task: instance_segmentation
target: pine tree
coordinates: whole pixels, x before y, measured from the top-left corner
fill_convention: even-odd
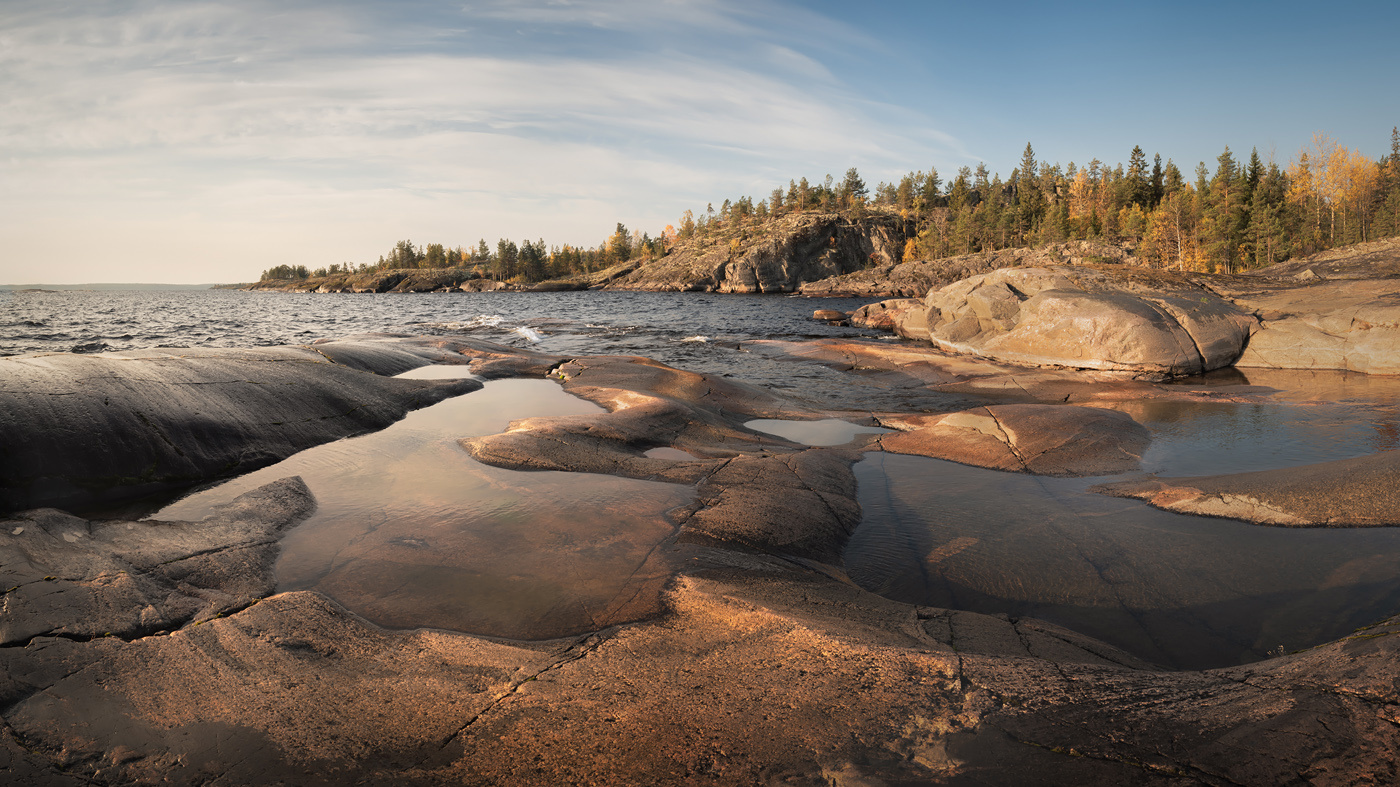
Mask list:
[[[868,194],[868,190],[855,167],[851,167],[846,172],[840,187],[839,193],[844,207],[853,208],[863,204]]]
[[[927,210],[936,206],[940,199],[942,182],[936,167],[930,167],[928,173],[923,176],[920,186],[920,195],[923,209]]]

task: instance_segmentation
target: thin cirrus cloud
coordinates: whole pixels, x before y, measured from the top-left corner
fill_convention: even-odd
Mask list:
[[[797,174],[817,178],[852,165],[888,176],[914,162],[967,154],[920,113],[863,99],[821,63],[833,53],[874,48],[860,34],[796,6],[766,2],[618,2],[538,2],[378,4],[38,3],[0,19],[0,133],[9,220],[0,230],[13,262],[0,262],[0,282],[34,277],[26,259],[51,259],[50,281],[149,279],[192,281],[245,279],[269,264],[369,261],[401,237],[466,244],[478,237],[543,237],[553,243],[596,244],[617,220],[655,231],[690,206],[747,193],[759,196]],[[202,249],[197,269],[180,248]],[[149,236],[159,236],[168,252],[152,252]],[[82,240],[55,249],[54,236]],[[104,249],[98,265],[83,245]]]

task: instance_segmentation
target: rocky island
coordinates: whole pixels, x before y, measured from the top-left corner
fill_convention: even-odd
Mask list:
[[[1388,784],[1400,777],[1400,617],[1381,618],[1340,639],[1232,667],[1169,670],[1120,648],[1042,620],[901,602],[865,590],[849,577],[842,556],[863,521],[855,465],[872,455],[926,457],[1048,479],[1129,475],[1098,490],[1178,511],[1290,528],[1400,525],[1400,450],[1290,469],[1195,478],[1134,476],[1153,440],[1127,406],[1267,401],[1277,387],[1185,377],[1213,370],[1334,370],[1395,375],[1400,316],[1392,246],[1364,264],[1313,261],[1241,276],[1155,272],[1106,264],[996,265],[940,285],[863,312],[912,341],[755,342],[744,350],[843,370],[853,385],[844,406],[820,408],[769,390],[632,356],[554,356],[467,338],[370,335],[277,348],[0,357],[0,560],[5,602],[0,617],[0,765],[15,783],[496,783]],[[286,534],[318,508],[315,494],[296,476],[249,490],[200,521],[131,520],[109,512],[124,501],[264,467],[303,448],[384,427],[410,412],[504,379],[548,380],[600,408],[593,414],[524,418],[495,433],[460,439],[462,453],[489,467],[528,473],[589,473],[675,485],[685,498],[577,632],[564,634],[524,618],[511,638],[432,628],[386,629],[319,591],[279,591],[274,566]],[[811,220],[782,243],[731,260],[697,259],[664,271],[639,268],[613,280],[620,287],[680,281],[734,291],[789,291],[811,285],[783,259],[818,254],[822,274],[893,243]],[[754,430],[753,419],[832,419],[882,428],[825,448]],[[478,380],[410,380],[392,376],[428,364],[468,365]],[[394,559],[426,570],[440,559],[414,541]],[[950,559],[969,542],[934,544],[930,560]],[[575,541],[564,536],[539,547],[569,557]]]

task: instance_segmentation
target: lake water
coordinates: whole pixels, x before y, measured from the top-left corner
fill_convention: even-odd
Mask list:
[[[1084,489],[1105,479],[1060,480],[994,472],[918,457],[872,454],[855,467],[865,519],[848,547],[844,568],[866,589],[913,603],[1044,618],[1097,637],[1163,665],[1195,668],[1235,664],[1332,639],[1400,609],[1400,529],[1289,530],[1159,512],[1137,501],[1091,496]],[[456,443],[459,438],[499,431],[512,417],[597,412],[548,381],[512,379],[426,409],[381,432],[325,445],[167,508],[161,518],[198,518],[210,505],[273,479],[300,473],[318,496],[318,514],[287,536],[278,570],[282,587],[319,589],[385,626],[429,625],[503,636],[558,636],[652,614],[671,567],[659,546],[675,531],[667,512],[691,499],[691,488],[567,473],[517,473],[476,464]],[[198,291],[0,293],[0,354],[151,347],[295,344],[371,331],[469,336],[560,354],[638,354],[692,370],[741,378],[819,403],[858,402],[861,377],[743,350],[748,339],[875,335],[810,320],[815,308],[853,309],[867,300],[666,293],[485,293],[340,295]],[[1344,458],[1400,447],[1400,379],[1329,372],[1228,371],[1194,383],[1273,386],[1277,393],[1258,403],[1132,402],[1113,404],[1146,426],[1154,438],[1143,469],[1169,476],[1262,470]],[[798,428],[769,422],[753,426],[824,446],[866,431],[816,421]],[[684,459],[682,452],[659,447],[658,458]]]

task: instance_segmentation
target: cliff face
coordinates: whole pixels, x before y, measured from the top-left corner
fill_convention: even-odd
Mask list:
[[[899,259],[906,236],[903,221],[897,217],[878,215],[851,220],[838,214],[791,214],[759,228],[719,232],[706,238],[684,241],[663,259],[643,264],[636,270],[609,283],[606,288],[657,291],[711,291],[741,293],[792,293],[805,283],[862,270],[871,265],[891,265]]]
[[[1134,260],[1129,249],[1117,244],[1094,241],[1068,241],[1036,249],[1014,248],[956,256],[928,261],[919,260],[867,269],[802,285],[799,290],[802,294],[817,297],[911,297],[922,298],[931,291],[970,277],[1009,267],[1040,267],[1065,264],[1076,265],[1100,262],[1132,264]]]

